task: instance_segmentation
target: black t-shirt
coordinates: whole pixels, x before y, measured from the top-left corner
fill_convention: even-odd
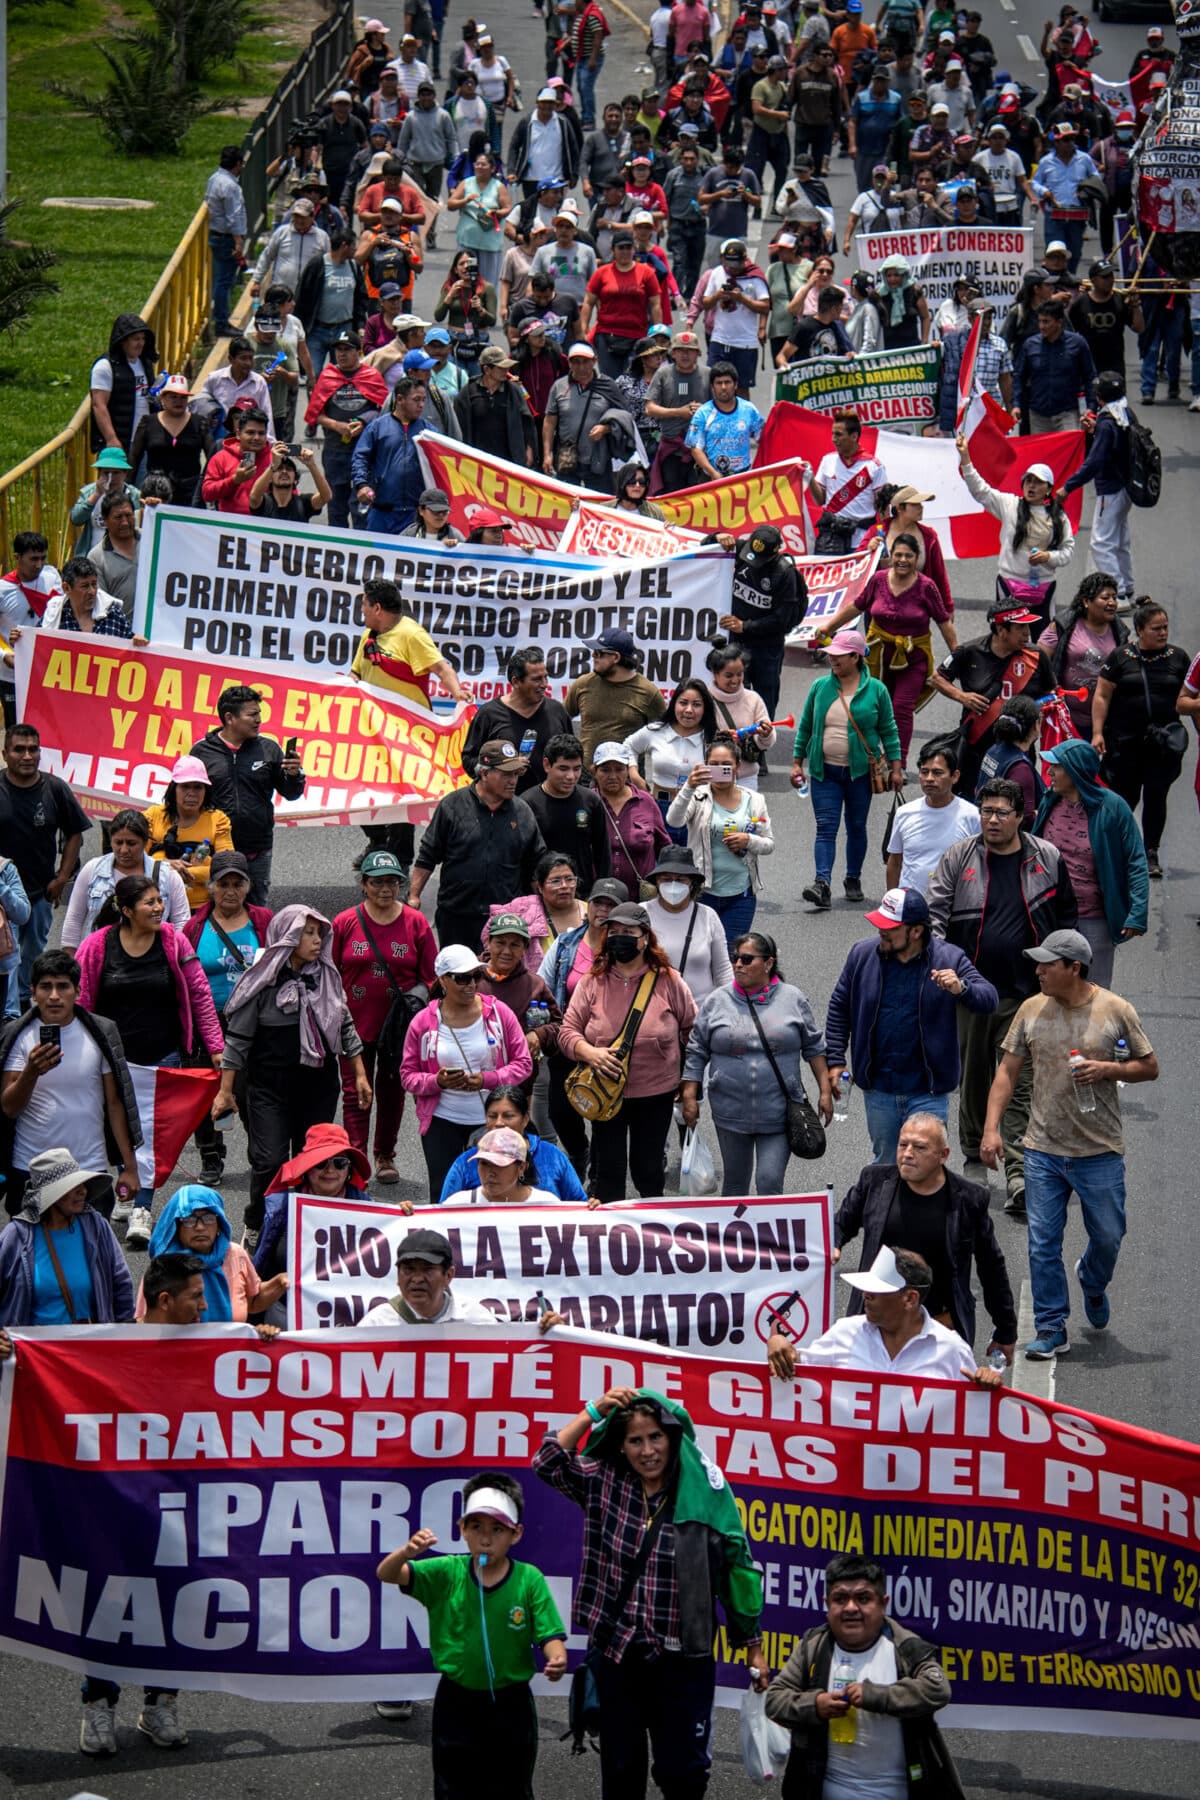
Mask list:
[[[1021,885],[1022,855],[1019,850],[1006,855],[987,852],[986,897],[978,950],[971,956],[980,974],[994,985],[1002,998],[1030,996],[1036,989],[1036,965],[1021,952],[1034,945],[1036,936],[1025,902]]]
[[[1100,300],[1093,294],[1079,293],[1069,306],[1068,319],[1070,326],[1085,338],[1092,352],[1093,360],[1098,371],[1114,370],[1123,373],[1125,356],[1125,333],[1130,319],[1131,309],[1126,299],[1114,291],[1106,300]]]
[[[181,1029],[174,979],[160,936],[143,956],[131,957],[121,944],[119,928],[111,928],[106,936],[101,977],[94,1010],[117,1025],[128,1062],[152,1066],[182,1048]]]
[[[548,340],[562,349],[577,336],[577,324],[580,314],[579,303],[564,295],[556,294],[548,304],[542,304],[532,296],[526,296],[510,306],[507,323],[513,331],[519,332],[521,325],[531,319],[540,319],[546,326]]]
[[[559,701],[548,695],[531,716],[524,717],[502,699],[489,701],[479,709],[471,723],[463,748],[464,766],[472,777],[476,776],[478,757],[485,743],[493,739],[510,740],[528,760],[529,767],[518,779],[516,793],[523,797],[544,779],[543,751],[547,742],[556,735],[574,735],[570,716]]]
[[[1000,695],[1003,681],[1013,678],[1008,672],[1012,656],[997,655],[992,649],[990,635],[961,644],[942,661],[938,672],[964,691],[981,695],[990,702]],[[1056,684],[1046,651],[1030,644],[1019,656],[1036,659],[1037,667],[1028,681],[1017,690],[1035,700],[1051,692]]]
[[[790,343],[798,349],[800,361],[823,356],[843,356],[845,352],[844,344],[833,324],[825,324],[812,317],[802,317],[795,323],[790,335]]]
[[[360,418],[365,419],[378,415],[379,406],[360,390],[349,378],[325,399],[322,408],[322,414],[338,423],[352,423]]]
[[[307,523],[323,510],[323,503],[314,495],[293,494],[286,507],[279,508],[269,489],[256,509],[252,506],[251,511],[266,519],[279,519]]]
[[[68,786],[59,777],[43,774],[33,787],[19,787],[10,783],[6,772],[0,772],[0,853],[14,861],[29,899],[40,899],[49,881],[53,879],[58,865],[60,839],[87,832],[90,823]]]
[[[1169,645],[1165,651],[1144,656],[1133,643],[1118,646],[1103,664],[1099,678],[1115,685],[1105,729],[1106,740],[1140,736],[1148,723],[1163,724],[1176,719],[1175,703],[1189,666],[1189,656],[1181,649]],[[1152,715],[1148,720],[1142,674],[1143,667],[1150,693]]]
[[[609,874],[611,864],[608,833],[603,803],[595,790],[579,786],[568,799],[553,798],[540,786],[527,791],[522,797],[535,815],[548,851],[569,855],[579,870],[579,894],[586,897],[595,879]]]
[[[946,1196],[945,1185],[931,1195],[916,1194],[901,1178],[885,1223],[883,1241],[892,1247],[905,1249],[921,1256],[929,1264],[933,1277],[932,1286],[924,1302],[927,1312],[932,1316],[951,1311],[952,1268],[947,1248]]]

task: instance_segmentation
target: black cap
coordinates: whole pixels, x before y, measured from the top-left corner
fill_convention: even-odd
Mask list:
[[[617,905],[609,917],[608,924],[626,924],[649,932],[652,928],[650,916],[645,907],[637,902],[626,901]]]
[[[250,869],[248,860],[244,854],[235,850],[218,851],[211,859],[209,871],[210,884],[228,873],[235,873],[250,881]]]
[[[589,900],[609,900],[615,905],[620,905],[629,901],[628,887],[619,879],[607,877],[595,880],[588,896]]]
[[[361,349],[362,340],[360,334],[353,330],[347,329],[340,332],[334,341],[333,348],[344,347],[353,347],[357,349]]]
[[[748,565],[760,565],[773,559],[780,552],[783,542],[782,534],[778,526],[764,525],[754,529],[747,538],[743,538],[739,547],[739,560]]]
[[[612,249],[623,246],[633,247],[635,241],[631,232],[622,230],[612,232]]]
[[[395,1255],[396,1262],[419,1261],[453,1268],[453,1252],[448,1239],[440,1233],[430,1229],[421,1228],[409,1231],[399,1242]]]

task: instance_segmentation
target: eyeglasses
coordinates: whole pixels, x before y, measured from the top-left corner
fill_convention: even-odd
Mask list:
[[[462,986],[472,985],[476,983],[478,979],[480,971],[471,971],[473,972],[462,974],[451,974],[449,977],[450,981],[457,985]]]
[[[209,1211],[199,1211],[190,1215],[184,1223],[201,1226],[215,1226],[218,1222],[216,1213]]]
[[[732,955],[731,962],[735,965],[744,965],[752,963],[762,958],[762,953],[737,953]]]
[[[341,1155],[328,1158],[316,1167],[314,1172],[327,1171],[344,1172],[350,1168],[352,1158],[348,1155]]]
[[[1014,808],[987,808],[980,811],[981,820],[1002,820],[1016,816]]]

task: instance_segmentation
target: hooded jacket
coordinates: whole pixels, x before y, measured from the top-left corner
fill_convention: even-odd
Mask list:
[[[435,1112],[441,1090],[438,1086],[437,1042],[441,1003],[435,998],[416,1014],[406,1033],[400,1071],[403,1088],[414,1096],[419,1129],[424,1134]],[[507,1005],[489,994],[480,996],[483,1026],[497,1064],[482,1071],[482,1098],[496,1086],[525,1083],[531,1079],[533,1065],[522,1025]]]
[[[206,1306],[205,1323],[229,1323],[233,1317],[230,1289],[224,1268],[232,1245],[232,1234],[221,1195],[205,1185],[189,1184],[177,1190],[167,1201],[155,1222],[148,1250],[149,1260],[165,1255],[193,1255],[204,1265],[202,1279]],[[217,1235],[211,1250],[204,1254],[187,1248],[178,1236],[178,1226],[197,1212],[211,1211],[217,1217]],[[139,1289],[139,1317],[144,1311],[144,1302]]]
[[[203,761],[210,775],[210,804],[225,813],[230,820],[235,848],[244,853],[262,854],[272,848],[275,824],[274,794],[286,800],[299,799],[304,793],[306,778],[303,773],[294,777],[283,772],[283,749],[275,739],[261,735],[242,742],[236,750],[226,743],[218,726],[193,746],[190,753]]]
[[[133,1289],[130,1273],[120,1246],[106,1218],[88,1206],[71,1226],[82,1234],[92,1281],[93,1298],[91,1320],[95,1323],[119,1323],[133,1320]],[[22,1216],[13,1219],[0,1235],[0,1327],[18,1327],[33,1324],[34,1284],[37,1222]]]
[[[1130,806],[1116,793],[1101,786],[1097,777],[1101,759],[1091,744],[1083,740],[1067,740],[1056,747],[1056,759],[1067,771],[1078,792],[1087,816],[1089,841],[1104,902],[1106,923],[1114,946],[1121,946],[1123,932],[1145,933],[1148,921],[1148,868],[1141,834]],[[1034,833],[1039,836],[1062,796],[1047,788],[1035,818]]]
[[[1102,497],[1126,492],[1130,470],[1130,445],[1129,426],[1134,421],[1126,399],[1122,398],[1102,407],[1096,416],[1092,439],[1084,462],[1064,483],[1061,492],[1064,497],[1090,481],[1094,483],[1097,496]]]
[[[964,993],[957,997],[944,991],[928,977],[919,982],[913,1053],[919,1059],[927,1092],[950,1093],[959,1085],[961,1072],[958,1038],[958,1007],[982,1016],[996,1011],[999,1003],[995,987],[982,977],[962,950],[942,940],[929,938],[917,960],[929,971],[951,969],[964,984]],[[827,1059],[831,1067],[846,1067],[848,1047],[853,1044],[853,1078],[856,1088],[871,1089],[874,1084],[873,1052],[875,1028],[882,996],[885,966],[877,940],[867,939],[853,945],[830,996],[826,1023]]]
[[[138,333],[146,333],[140,360],[148,381],[154,378],[157,353],[154,333],[140,316],[132,313],[121,313],[113,325],[106,354],[112,371],[113,385],[108,397],[109,414],[114,430],[127,456],[132,442],[136,404],[136,383],[130,364],[123,351],[124,340]],[[93,450],[105,448],[105,441],[93,421],[91,437]]]

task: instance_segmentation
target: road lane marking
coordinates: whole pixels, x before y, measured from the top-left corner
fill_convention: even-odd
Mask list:
[[[1027,60],[1032,63],[1037,63],[1042,60],[1029,35],[1023,33],[1019,33],[1015,36],[1020,47]]]
[[[1057,1357],[1041,1362],[1028,1361],[1023,1354],[1023,1346],[1036,1336],[1031,1286],[1027,1278],[1021,1285],[1019,1304],[1017,1343],[1012,1369],[1009,1373],[1009,1383],[1014,1389],[1031,1394],[1052,1403],[1055,1398]]]

